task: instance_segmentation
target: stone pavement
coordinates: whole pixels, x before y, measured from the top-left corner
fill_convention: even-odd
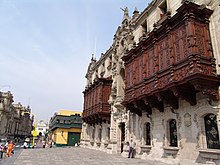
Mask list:
[[[18,149],[16,148],[14,153],[16,154],[12,154],[12,155],[9,159],[6,155],[5,153],[5,157],[4,155],[3,159],[0,159],[0,165],[10,165],[14,163],[17,158],[21,153],[23,149]]]
[[[16,152],[11,158],[7,158],[1,161],[0,160],[0,165],[137,165],[135,164],[142,165],[165,165],[164,163],[160,162],[146,160],[125,158],[121,156],[118,154],[108,154],[104,152],[95,150],[87,149],[79,147],[63,147],[65,148],[61,148],[31,149],[22,149]]]

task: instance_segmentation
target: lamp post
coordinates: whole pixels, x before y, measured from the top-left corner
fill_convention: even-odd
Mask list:
[[[32,129],[33,127],[33,130],[31,132],[33,138],[32,141],[32,147],[34,147],[35,138],[37,137],[37,132],[36,128],[37,126],[36,121],[33,125]],[[32,121],[35,115],[29,111],[23,113],[26,114],[32,115]],[[29,107],[29,106],[28,105],[28,107]]]

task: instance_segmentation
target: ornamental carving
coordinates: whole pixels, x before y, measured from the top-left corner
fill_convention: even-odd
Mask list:
[[[191,116],[189,113],[186,113],[184,116],[184,124],[187,128],[188,127],[192,125]]]
[[[209,33],[209,26],[207,26],[207,21],[212,13],[212,11],[206,8],[201,9],[200,6],[190,2],[183,4],[177,11],[176,15],[162,22],[160,27],[159,24],[153,31],[149,33],[145,40],[143,40],[134,48],[129,51],[126,55],[122,57],[125,63],[125,77],[126,81],[125,88],[125,96],[124,105],[127,106],[135,103],[136,105],[141,99],[145,99],[148,101],[151,108],[156,108],[163,112],[164,103],[168,103],[174,109],[178,108],[178,98],[184,99],[192,105],[196,105],[196,92],[202,92],[213,100],[219,100],[218,87],[220,84],[220,79],[217,75],[215,66],[216,66],[212,51],[208,45],[211,43]],[[190,126],[191,119],[186,115],[187,126],[188,124]],[[141,114],[139,108],[133,108],[136,113]],[[154,97],[159,95],[162,96],[165,94],[170,93],[164,97]],[[175,87],[177,92],[177,93],[172,94]],[[142,59],[143,62],[138,61]]]
[[[93,84],[85,89],[84,94],[84,104],[83,117],[82,119],[86,122],[91,124],[104,122],[110,120],[110,106],[108,102],[111,91],[111,86],[112,82],[111,77],[107,78],[96,78]]]

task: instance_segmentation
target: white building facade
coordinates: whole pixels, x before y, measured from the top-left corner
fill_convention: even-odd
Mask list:
[[[131,18],[126,7],[124,11],[124,16],[121,24],[116,31],[113,44],[107,52],[97,61],[92,58],[86,75],[87,81],[86,89],[84,93],[84,106],[83,117],[84,121],[82,132],[81,145],[85,147],[101,150],[110,153],[120,153],[127,158],[128,152],[128,146],[126,146],[126,142],[132,139],[136,142],[136,157],[141,159],[152,160],[157,160],[172,164],[182,164],[205,163],[220,164],[219,125],[219,87],[220,83],[219,74],[219,67],[220,59],[219,55],[220,39],[220,28],[218,28],[220,23],[220,2],[215,0],[176,0],[175,2],[170,0],[153,0],[149,5],[141,14],[135,9]],[[99,95],[98,86],[100,79],[111,79],[111,90],[108,98],[109,108],[109,112],[104,115],[96,109],[91,108],[98,105],[99,101],[99,97],[105,96],[108,92]],[[98,98],[94,100],[90,98],[96,98],[96,94]],[[101,82],[105,85],[105,81]]]
[[[45,122],[42,120],[40,120],[36,125],[36,129],[38,137],[39,136],[45,136],[46,134],[47,133],[48,133],[49,128],[49,124]]]

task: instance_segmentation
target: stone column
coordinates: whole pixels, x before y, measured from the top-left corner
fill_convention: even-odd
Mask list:
[[[116,141],[116,121],[114,120],[114,116],[111,112],[111,120],[110,133],[110,140],[112,141]]]
[[[170,1],[171,0],[166,0],[167,6],[167,12],[171,12]]]

